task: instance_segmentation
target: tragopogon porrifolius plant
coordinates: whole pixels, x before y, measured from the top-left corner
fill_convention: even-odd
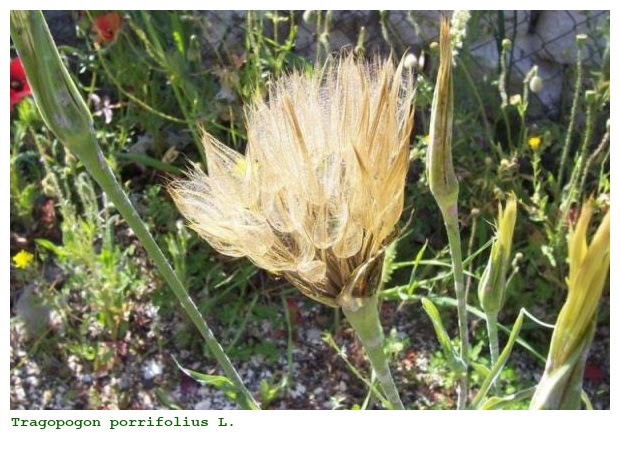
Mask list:
[[[409,166],[416,155],[412,134],[417,71],[425,65],[405,56],[398,64],[390,58],[362,56],[363,38],[354,51],[345,50],[321,63],[285,74],[279,70],[255,99],[245,107],[247,142],[244,154],[231,149],[206,132],[202,134],[205,168],[199,165],[167,186],[173,199],[190,226],[217,251],[230,257],[245,258],[271,274],[284,277],[307,298],[343,312],[366,352],[374,373],[368,382],[327,333],[324,337],[371,390],[363,407],[375,396],[384,408],[405,409],[405,381],[395,381],[389,364],[397,334],[386,339],[380,319],[383,273],[394,259],[394,243],[403,231],[398,223],[404,218]],[[581,389],[585,362],[594,331],[598,306],[609,268],[609,212],[588,244],[588,226],[595,213],[593,202],[584,203],[568,236],[568,295],[554,328],[544,373],[539,385],[505,392],[498,380],[516,344],[527,345],[520,336],[526,315],[539,323],[522,307],[510,331],[498,322],[507,315],[511,280],[517,272],[513,240],[522,238],[521,221],[528,214],[523,191],[498,191],[499,209],[494,237],[472,255],[476,228],[470,230],[469,253],[463,254],[461,245],[462,219],[458,216],[467,202],[465,184],[458,143],[465,133],[453,126],[460,93],[454,90],[453,65],[464,63],[456,57],[452,43],[461,45],[470,14],[461,14],[453,24],[443,16],[439,25],[439,42],[430,56],[437,67],[436,84],[420,79],[418,94],[433,95],[429,122],[422,127],[426,145],[426,181],[436,204],[430,210],[442,215],[451,261],[428,261],[423,257],[428,241],[414,261],[413,277],[420,262],[440,263],[447,273],[424,278],[430,284],[454,279],[454,292],[442,290],[438,296],[433,286],[398,286],[402,301],[422,302],[457,387],[457,409],[492,409],[528,400],[532,409],[575,409],[588,402]],[[227,395],[244,408],[259,407],[204,320],[178,276],[170,266],[107,165],[94,133],[90,112],[58,54],[41,12],[11,12],[11,35],[22,60],[37,105],[49,129],[82,163],[126,220],[196,326],[226,375]],[[468,313],[487,323],[491,361],[485,361],[474,333],[470,348]],[[326,34],[332,26],[331,13],[318,14],[317,19],[324,51],[329,51]],[[590,140],[583,140],[581,164],[572,170],[574,188],[593,163],[583,161]],[[448,316],[435,305],[447,302],[457,308],[452,324],[443,324]],[[288,375],[293,376],[291,316],[286,309],[289,340]],[[525,151],[526,130],[521,128],[517,146],[505,152],[517,155]],[[499,84],[506,105],[511,87],[505,74]],[[529,87],[538,75],[534,67],[522,82]],[[434,245],[440,259],[443,230],[436,226],[440,234]],[[276,394],[262,390],[263,403],[266,407]],[[525,128],[526,90],[520,116],[521,127]],[[167,53],[163,39],[157,55],[165,63]],[[488,144],[491,151],[504,153],[499,144]],[[578,194],[559,210],[565,214]],[[509,331],[508,339],[499,340],[500,329]],[[192,124],[193,137],[198,137],[201,126]],[[148,35],[159,42],[160,37],[153,27]],[[471,266],[476,255],[480,255],[479,269]],[[185,118],[187,123],[198,117],[198,110]],[[477,281],[478,294],[466,292]],[[152,26],[147,12],[139,17]],[[481,204],[496,208],[496,199]],[[212,376],[187,373],[201,380]],[[485,140],[493,140],[487,124]],[[391,289],[382,291],[389,298],[394,295]],[[238,327],[233,346],[244,327]],[[541,138],[529,146],[538,149]],[[256,293],[252,305],[262,297]]]

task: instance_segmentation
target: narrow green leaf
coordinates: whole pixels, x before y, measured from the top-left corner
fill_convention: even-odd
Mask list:
[[[487,399],[479,408],[481,410],[494,410],[501,409],[505,408],[509,404],[531,399],[535,391],[536,387],[530,387],[530,388],[519,391],[513,394],[502,397],[493,396]]]
[[[529,343],[519,336],[516,341],[516,342],[542,362],[546,362],[546,357],[541,354]],[[456,307],[456,300],[453,298],[431,295],[428,297],[431,298],[434,303],[441,306],[446,305],[453,307]],[[483,311],[468,304],[467,309],[468,313],[472,314],[483,320],[487,320]],[[506,333],[511,333],[511,329],[501,324],[498,324],[499,329]],[[519,311],[531,318],[530,314],[523,308]],[[533,321],[539,324],[542,322],[534,318]],[[543,323],[545,327],[549,327],[549,325]]]
[[[230,399],[239,405],[242,409],[249,409],[249,406],[244,396],[234,384],[231,380],[224,376],[203,374],[186,368],[181,365],[174,356],[171,356],[179,369],[185,374],[195,380],[204,384],[212,386],[221,391]]]
[[[156,397],[162,405],[169,409],[174,410],[182,410],[182,408],[173,400],[161,389],[157,388],[155,392]]]
[[[374,381],[374,374],[370,381],[363,376],[359,371],[348,359],[346,355],[337,344],[329,332],[323,332],[322,339],[326,344],[336,351],[338,355],[346,364],[352,373],[365,384],[375,397],[379,399],[379,400],[385,408],[390,408],[390,403],[383,395],[379,390]]]
[[[427,240],[418,252],[414,261],[412,270],[410,276],[407,291],[408,294],[412,294],[415,290],[416,285],[415,277],[419,264],[423,257],[425,252],[428,245],[428,241]]]
[[[68,255],[68,254],[62,246],[55,245],[54,243],[46,239],[40,238],[34,240],[35,242],[42,247],[52,252],[59,257],[64,257]]]
[[[449,336],[444,326],[439,313],[435,305],[428,299],[423,298],[422,303],[423,307],[431,320],[437,337],[441,345],[449,366],[456,373],[461,373],[465,371],[465,365],[462,359],[456,353]]]
[[[150,167],[154,168],[161,171],[168,172],[178,175],[183,174],[183,170],[177,167],[170,164],[145,155],[132,153],[112,153],[115,157],[121,160],[134,162]]]
[[[514,324],[507,343],[497,361],[493,366],[489,374],[484,381],[478,393],[475,397],[472,403],[472,408],[477,409],[482,401],[486,396],[491,386],[495,381],[501,372],[511,352],[523,323],[524,315],[523,309],[519,314]]]
[[[490,369],[486,366],[478,362],[471,362],[471,365],[474,370],[480,375],[481,380],[483,380],[483,381],[487,378],[490,373]]]

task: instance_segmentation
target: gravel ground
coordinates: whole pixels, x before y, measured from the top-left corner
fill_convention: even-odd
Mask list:
[[[135,304],[130,320],[130,329],[125,339],[105,345],[117,354],[95,372],[91,362],[78,355],[52,349],[44,342],[55,339],[53,331],[63,331],[61,326],[50,329],[38,338],[28,338],[23,322],[14,317],[11,324],[10,379],[10,400],[12,409],[163,409],[173,407],[184,409],[231,409],[237,406],[222,393],[212,387],[203,385],[182,373],[173,361],[173,355],[183,367],[207,374],[218,374],[213,361],[200,354],[199,350],[177,349],[172,341],[162,348],[161,340],[173,340],[175,326],[180,323],[178,313],[164,319],[151,303]],[[295,300],[289,305],[292,322],[292,366],[287,363],[287,332],[273,328],[268,320],[250,320],[243,335],[244,340],[268,340],[280,355],[277,359],[268,359],[256,353],[244,361],[232,360],[249,388],[260,399],[261,382],[277,385],[289,369],[292,373],[287,387],[282,387],[265,409],[347,409],[364,401],[368,388],[356,377],[336,351],[322,339],[323,331],[332,331],[333,311],[320,305],[302,304]],[[396,331],[393,338],[401,348],[394,360],[394,375],[404,402],[409,409],[453,408],[455,401],[454,388],[443,367],[436,362],[439,347],[429,323],[418,307],[409,305],[397,311],[394,303],[383,304],[382,319],[385,327],[393,327]],[[596,409],[609,409],[609,327],[599,327],[589,358],[584,385]],[[350,363],[366,376],[369,368],[359,343],[344,321],[333,337]],[[533,384],[539,378],[543,368],[542,364],[521,348],[516,348],[509,362],[523,383]],[[215,334],[224,332],[223,328],[210,321]],[[369,408],[381,409],[381,405],[371,402]],[[282,305],[277,305],[280,317],[284,317]],[[97,327],[93,327],[91,335],[97,337]]]

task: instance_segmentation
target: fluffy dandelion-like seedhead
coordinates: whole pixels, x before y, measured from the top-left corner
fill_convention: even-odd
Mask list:
[[[392,239],[403,208],[405,178],[409,161],[409,138],[413,122],[412,102],[414,87],[411,74],[403,75],[403,62],[397,68],[389,61],[361,62],[351,55],[334,59],[312,73],[294,73],[274,83],[267,100],[258,100],[246,110],[248,141],[245,156],[228,148],[209,135],[204,135],[208,175],[197,169],[187,179],[173,182],[171,192],[176,204],[195,230],[217,250],[225,255],[248,258],[258,266],[284,276],[309,298],[334,306],[342,291],[359,298],[376,294],[380,278],[384,248]]]

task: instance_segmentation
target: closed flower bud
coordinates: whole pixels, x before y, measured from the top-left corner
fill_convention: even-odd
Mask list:
[[[200,41],[196,34],[191,34],[189,44],[187,52],[187,59],[192,62],[200,62],[201,57]]]
[[[440,29],[440,61],[432,105],[430,124],[430,137],[426,163],[428,180],[431,192],[443,212],[455,207],[458,197],[458,182],[453,167],[451,151],[452,141],[453,106],[452,53],[449,22],[443,17]]]
[[[543,90],[544,86],[544,85],[543,81],[541,77],[537,75],[536,75],[534,76],[533,76],[529,83],[529,87],[532,92],[535,93],[539,93]]]
[[[510,39],[505,38],[505,39],[502,40],[502,48],[505,50],[510,50],[512,46],[512,43]]]
[[[417,57],[412,53],[410,53],[405,56],[404,64],[405,68],[410,69],[416,69],[416,68],[418,61]]]
[[[610,256],[610,212],[607,212],[589,245],[586,237],[588,228],[593,212],[593,203],[590,199],[583,207],[577,223],[569,232],[568,239],[569,275],[567,279],[568,291],[567,299],[558,316],[552,337],[544,373],[538,385],[534,396],[530,404],[530,409],[580,409],[582,381],[588,351],[593,337],[596,324],[596,316],[602,292],[609,272]]]
[[[426,61],[425,53],[426,52],[422,51],[418,59],[418,69],[420,72],[424,70]]]
[[[578,47],[582,48],[583,46],[586,42],[588,38],[589,37],[585,34],[579,34],[575,37]]]
[[[71,147],[71,144],[80,144],[85,137],[84,132],[92,129],[92,119],[88,109],[83,99],[65,67],[57,50],[41,11],[23,11],[13,10],[10,14],[11,35],[16,45],[17,50],[29,50],[21,55],[24,68],[37,105],[46,124],[62,143]]]
[[[316,11],[314,10],[305,10],[302,16],[303,21],[308,24],[315,21]]]
[[[511,96],[510,95],[509,103],[514,106],[522,103],[522,99],[520,94],[516,94]]]
[[[492,246],[490,257],[479,284],[478,295],[481,305],[485,313],[489,314],[496,317],[503,305],[506,281],[506,276],[510,263],[513,233],[516,220],[517,208],[516,199],[513,193],[508,198],[504,209],[500,204],[496,237]]]

